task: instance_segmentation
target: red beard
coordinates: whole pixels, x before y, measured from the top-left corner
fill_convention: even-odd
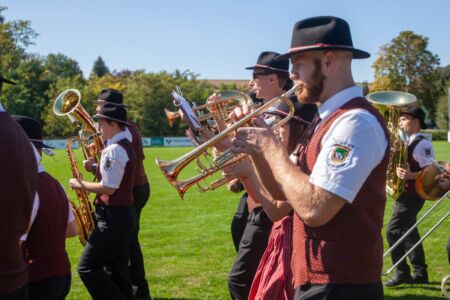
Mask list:
[[[320,61],[315,61],[315,70],[309,83],[301,80],[296,80],[295,83],[299,86],[295,93],[299,102],[304,103],[312,104],[318,102],[322,93],[324,89],[324,83],[325,77],[321,70]]]

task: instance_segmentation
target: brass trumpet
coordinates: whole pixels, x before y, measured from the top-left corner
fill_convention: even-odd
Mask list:
[[[413,95],[405,92],[397,91],[380,91],[382,92],[369,93],[366,97],[379,111],[386,121],[387,128],[389,133],[390,147],[389,156],[389,160],[386,183],[386,191],[392,198],[397,199],[404,189],[405,182],[397,176],[396,171],[397,167],[405,168],[407,161],[407,135],[400,129],[398,124],[400,115],[403,108],[415,102],[417,98]]]
[[[252,119],[257,117],[265,113],[271,108],[284,101],[289,107],[290,111],[288,115],[277,122],[271,125],[271,129],[277,129],[286,123],[294,115],[294,107],[289,98],[299,87],[295,85],[291,89],[283,94],[279,97],[274,98],[257,108],[251,113],[186,154],[177,159],[170,161],[166,161],[156,158],[156,162],[169,182],[178,192],[182,199],[187,190],[194,185],[198,186],[200,191],[204,192],[209,190],[213,190],[227,182],[228,180],[224,178],[219,179],[205,186],[200,185],[207,177],[211,176],[220,170],[245,158],[247,154],[236,154],[230,150],[226,150],[219,154],[207,165],[203,164],[200,160],[200,156],[213,157],[207,153],[213,152],[211,150],[222,141],[229,137],[239,128],[248,125]],[[199,169],[199,174],[184,180],[179,179],[180,174],[194,159]]]
[[[205,104],[192,107],[194,113],[198,123],[213,129],[217,129],[216,123],[219,121],[224,121],[228,118],[228,114],[236,107],[241,107],[245,105],[249,107],[254,107],[255,105],[250,97],[246,94],[242,92],[233,90],[220,91],[222,92],[215,93],[208,97]],[[175,121],[181,118],[180,110],[186,115],[183,105],[175,98],[173,102],[175,106],[179,107],[179,111],[173,112],[165,109],[165,114],[171,127]],[[214,100],[212,98],[214,97],[219,99]]]

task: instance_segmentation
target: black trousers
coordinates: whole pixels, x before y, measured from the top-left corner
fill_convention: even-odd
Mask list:
[[[129,247],[130,271],[131,275],[132,285],[137,286],[136,295],[140,297],[150,294],[149,290],[148,283],[145,277],[144,259],[138,237],[139,233],[139,225],[141,213],[149,198],[150,194],[150,187],[149,183],[145,183],[147,184],[133,187],[134,204],[134,208],[136,213],[137,220],[136,225],[136,230],[133,231]]]
[[[1,296],[0,295],[0,300],[27,300],[28,298],[27,287],[26,285],[8,294]]]
[[[380,300],[384,299],[383,293],[383,286],[381,282],[377,283],[371,284],[318,284],[306,285],[296,288],[294,299],[297,300]]]
[[[44,299],[49,300],[64,300],[69,293],[71,284],[71,274],[67,274],[69,275],[58,277],[54,277],[34,282],[28,284],[28,290],[29,300],[40,300]]]
[[[93,299],[132,299],[132,290],[130,273],[128,263],[129,259],[128,254],[128,249],[132,232],[134,229],[136,220],[135,211],[132,206],[107,206],[97,205],[96,210],[97,224],[82,253],[78,266],[78,273],[80,277]],[[112,274],[109,276],[105,271],[104,266],[110,266]]]
[[[424,204],[424,200],[416,195],[407,195],[403,193],[394,204],[394,211],[392,217],[387,226],[387,239],[390,246],[391,246],[401,238],[416,222],[417,216]],[[421,244],[408,256],[416,276],[425,277],[427,276],[427,266],[425,262],[425,256],[422,244]],[[391,253],[392,262],[395,264],[411,247],[420,240],[420,236],[417,227],[409,234],[407,238],[394,249]],[[405,259],[404,261],[397,266],[397,274],[401,276],[410,276],[410,269]]]
[[[248,298],[249,293],[256,271],[267,245],[272,225],[273,224],[265,212],[261,207],[257,207],[249,214],[246,225],[239,247],[238,253],[228,278],[228,286],[231,297],[234,299],[244,300]]]
[[[231,224],[231,232],[233,241],[236,251],[240,250],[239,249],[239,245],[241,240],[247,223],[248,213],[247,196],[249,195],[245,192],[240,199],[239,202],[237,209],[233,217]]]

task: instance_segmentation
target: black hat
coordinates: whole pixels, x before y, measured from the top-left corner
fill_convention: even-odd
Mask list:
[[[421,129],[426,129],[427,127],[426,123],[425,122],[425,112],[419,107],[413,107],[401,112],[401,115],[405,114],[410,115],[414,118],[416,118],[420,120],[421,125]]]
[[[103,89],[99,95],[97,100],[94,100],[95,103],[102,105],[107,103],[121,106],[125,107],[127,106],[123,104],[123,93],[117,90],[108,88],[109,89]]]
[[[275,60],[280,54],[276,52],[269,51],[265,51],[260,54],[255,65],[251,67],[245,68],[249,70],[254,70],[252,75],[257,75],[278,74],[282,75],[289,76],[289,60],[286,59],[282,60]]]
[[[32,118],[24,116],[18,115],[13,115],[12,118],[20,125],[27,135],[29,139],[34,145],[37,148],[54,148],[43,143],[43,139],[42,124],[38,121]]]
[[[308,125],[313,119],[316,114],[317,114],[318,110],[317,106],[314,104],[301,103],[297,102],[291,102],[294,106],[294,116],[289,120],[294,121]],[[283,102],[275,108],[271,108],[266,114],[278,115],[283,117],[287,116],[290,110],[288,105],[284,102]]]
[[[126,125],[130,125],[127,121],[127,112],[124,106],[114,104],[110,103],[107,103],[102,106],[98,112],[98,113],[93,116],[94,119],[105,119],[122,123]]]
[[[3,77],[1,73],[0,74],[0,84],[4,83],[13,84],[15,85],[16,83]]]
[[[321,16],[305,19],[297,22],[294,26],[292,37],[291,45],[289,52],[278,57],[278,59],[286,59],[295,53],[314,50],[344,50],[353,52],[353,58],[358,59],[366,58],[370,57],[370,54],[364,51],[354,48],[353,45],[349,25],[345,20],[336,17],[328,16]]]

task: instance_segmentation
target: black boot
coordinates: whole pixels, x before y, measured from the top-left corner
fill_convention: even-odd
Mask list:
[[[383,283],[384,286],[388,287],[392,287],[407,283],[411,283],[412,281],[412,279],[410,275],[398,274],[396,274],[388,280]]]
[[[415,284],[429,284],[428,277],[428,275],[426,271],[424,274],[413,274],[412,279],[412,283]]]

